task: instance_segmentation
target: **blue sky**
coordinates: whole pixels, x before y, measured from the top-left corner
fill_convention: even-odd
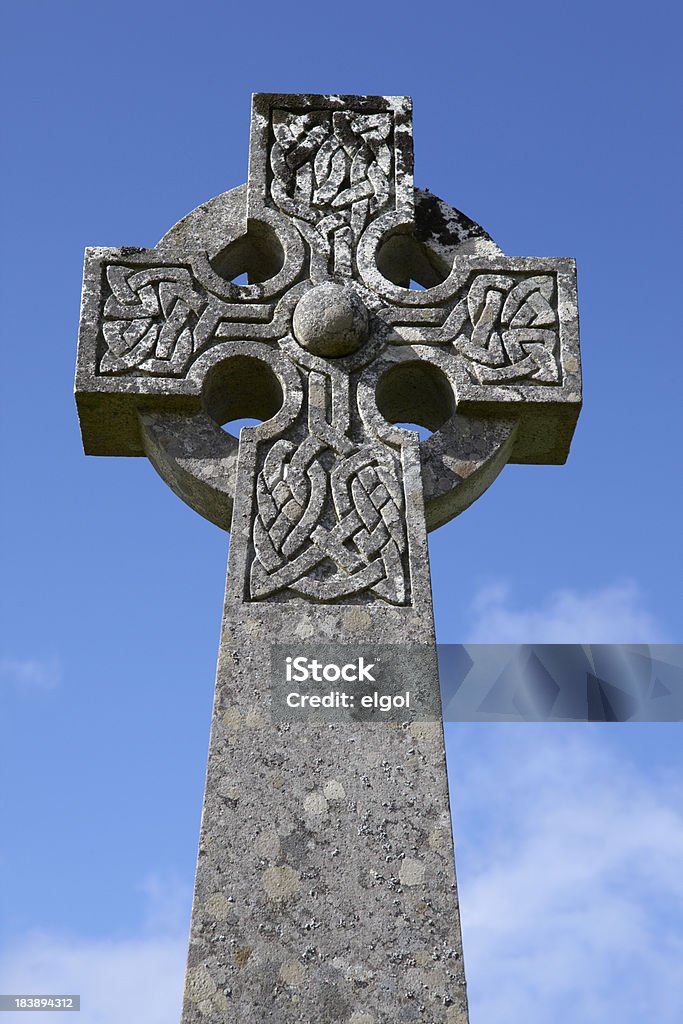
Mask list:
[[[2,166],[4,372],[1,377],[3,470],[0,671],[2,826],[0,838],[0,991],[70,989],[84,995],[83,1024],[128,1024],[131,1011],[112,1000],[111,991],[135,995],[145,1024],[178,1019],[228,538],[178,501],[143,460],[84,458],[71,394],[84,245],[154,245],[171,224],[201,202],[246,180],[251,91],[409,93],[414,99],[416,180],[481,223],[508,254],[577,257],[586,403],[566,467],[511,466],[468,512],[430,538],[438,638],[443,642],[681,642],[680,165],[680,12],[674,3],[458,4],[428,8],[347,2],[343,6],[151,2],[26,1],[2,7],[2,104],[8,155]],[[680,1021],[683,1007],[683,799],[679,726],[450,726],[448,739],[472,1024]]]

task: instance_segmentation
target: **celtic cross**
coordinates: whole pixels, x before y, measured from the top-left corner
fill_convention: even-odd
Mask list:
[[[200,514],[232,533],[182,1024],[256,1021],[465,1024],[467,1017],[441,722],[280,721],[273,716],[267,664],[272,644],[316,642],[434,647],[426,532],[456,516],[486,489],[507,462],[563,463],[581,404],[575,271],[572,259],[506,257],[480,227],[435,196],[414,188],[411,107],[406,97],[256,95],[253,102],[248,184],[213,199],[181,220],[155,248],[93,248],[86,253],[76,392],[85,450],[90,454],[146,455],[173,490]],[[245,416],[263,421],[234,436],[220,426]],[[420,424],[432,433],[424,440],[401,424]],[[436,670],[424,684],[438,703]]]

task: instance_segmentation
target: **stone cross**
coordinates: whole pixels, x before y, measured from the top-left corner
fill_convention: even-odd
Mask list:
[[[450,520],[482,494],[506,463],[563,463],[581,404],[577,304],[573,260],[506,257],[479,226],[432,194],[414,188],[411,105],[406,97],[257,94],[253,101],[248,183],[213,199],[184,218],[153,248],[92,248],[86,254],[76,392],[86,453],[147,457],[177,495],[231,537],[182,1023],[466,1024],[468,1017],[441,721],[283,721],[274,715],[268,663],[272,646],[309,642],[394,645],[408,657],[414,648],[435,650],[426,532]],[[220,426],[246,416],[263,421],[234,437]],[[438,705],[439,685],[435,667],[423,685]],[[432,432],[426,440],[400,424],[420,424]]]

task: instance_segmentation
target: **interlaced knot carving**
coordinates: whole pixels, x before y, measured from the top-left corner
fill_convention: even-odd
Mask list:
[[[187,269],[170,266],[138,270],[110,264],[107,268],[107,280],[112,292],[105,303],[102,329],[107,348],[100,362],[100,371],[104,373],[120,373],[136,368],[155,374],[181,375],[195,352],[194,329],[207,304],[206,296],[195,291],[193,278]]]
[[[208,346],[228,338],[268,337],[278,333],[281,329],[272,323],[272,304],[265,302],[225,301],[206,289],[185,266],[159,265],[140,269],[116,263],[106,265],[106,279],[109,291],[102,310],[102,330],[105,347],[99,365],[99,373],[120,375],[134,371],[155,376],[182,377],[196,356]]]
[[[475,279],[467,294],[466,307],[472,327],[470,336],[459,337],[455,343],[456,349],[469,359],[476,378],[481,383],[493,383],[529,377],[543,383],[557,383],[561,380],[557,349],[557,313],[553,307],[554,281],[549,275],[530,277],[517,282],[509,276],[484,274]]]
[[[393,197],[393,157],[391,141],[393,122],[390,114],[359,114],[352,111],[314,111],[301,115],[277,109],[273,114],[272,126],[274,139],[270,149],[271,180],[270,193],[275,205],[284,213],[315,226],[319,235],[330,245],[330,236],[341,230],[356,242],[369,221],[390,207]]]
[[[542,385],[556,385],[562,383],[562,368],[559,356],[559,314],[556,278],[551,274],[516,276],[476,271],[464,288],[461,284],[443,307],[414,309],[397,306],[385,307],[378,315],[397,330],[396,341],[448,346],[461,357],[474,382],[486,385],[504,384],[522,380]],[[269,303],[227,302],[207,291],[186,267],[167,265],[138,269],[118,263],[105,266],[109,293],[103,305],[102,326],[105,347],[99,363],[99,373],[117,375],[136,372],[157,376],[182,377],[197,355],[209,345],[232,337],[275,337],[282,328],[270,323],[272,308]]]
[[[520,278],[509,275],[478,272],[449,299],[445,310],[437,307],[423,307],[418,311],[387,306],[380,313],[381,318],[397,330],[395,341],[448,346],[461,356],[472,379],[479,384],[494,385],[522,381],[544,385],[562,384],[562,367],[559,354],[559,316],[556,278],[553,274],[531,275]]]
[[[324,602],[371,591],[395,605],[406,603],[404,556],[407,548],[404,520],[404,501],[400,470],[393,455],[366,445],[341,457],[311,434],[298,446],[287,440],[278,440],[271,448],[258,475],[256,491],[257,510],[253,532],[255,554],[250,573],[251,599],[263,598],[284,589]]]

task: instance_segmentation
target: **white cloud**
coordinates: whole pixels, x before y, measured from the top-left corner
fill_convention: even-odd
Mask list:
[[[469,626],[466,643],[653,643],[667,641],[660,626],[645,606],[642,595],[634,582],[625,580],[596,590],[581,592],[569,589],[556,590],[536,606],[520,607],[514,603],[508,584],[497,583],[480,589],[472,603],[472,620]]]
[[[135,1021],[151,1024],[167,1024],[180,1019],[181,997],[187,937],[155,937],[120,940],[90,940],[58,935],[33,934],[17,945],[5,959],[0,970],[0,987],[4,993],[45,994],[81,994],[80,1024],[130,1024]],[[34,1024],[54,1024],[54,1013],[35,1012],[30,1016]]]
[[[451,769],[461,774],[456,789],[456,844],[466,959],[473,1024],[549,1024],[640,1024],[644,1021],[678,1024],[683,1015],[683,787],[674,774],[648,779],[628,758],[604,748],[609,726],[449,726]]]
[[[50,659],[10,658],[0,658],[0,681],[11,684],[18,688],[36,690],[54,689],[60,683],[62,671],[59,659],[54,657]]]
[[[152,876],[140,886],[148,895],[148,911],[140,933],[134,936],[96,939],[79,936],[35,931],[26,935],[0,954],[0,991],[4,993],[45,994],[79,994],[81,998],[80,1024],[129,1024],[133,1021],[148,1024],[167,1024],[180,1019],[185,960],[187,954],[189,894],[184,886],[165,883]],[[31,1024],[55,1024],[54,1012],[32,1012]]]

